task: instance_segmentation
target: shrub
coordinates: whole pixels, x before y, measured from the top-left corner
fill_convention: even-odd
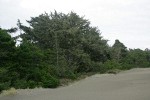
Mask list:
[[[91,67],[91,72],[104,72],[103,65],[101,62],[92,62]]]
[[[24,89],[28,87],[27,81],[25,80],[16,80],[14,83],[14,87],[17,89]]]
[[[59,86],[60,83],[59,80],[51,76],[50,78],[49,76],[47,80],[46,78],[43,82],[43,86],[41,87],[48,88],[57,88],[55,87]]]
[[[28,82],[28,88],[32,89],[36,87],[37,85],[38,84],[34,81],[30,80]]]
[[[9,89],[10,83],[11,82],[3,82],[5,83],[0,83],[0,92],[2,92],[2,90],[6,90]]]
[[[104,68],[106,71],[114,69],[121,69],[122,67],[120,63],[119,63],[115,60],[109,60],[104,63]]]
[[[66,71],[65,74],[66,74],[66,78],[73,79],[77,79],[77,75],[75,74],[71,71]]]

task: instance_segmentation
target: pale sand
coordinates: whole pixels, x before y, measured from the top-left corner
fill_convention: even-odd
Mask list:
[[[30,89],[22,90],[18,90],[18,93],[14,95],[6,96],[2,96],[1,95],[0,100],[150,100],[150,68],[146,68],[144,69],[133,69],[128,71],[122,72],[116,75],[110,74],[105,74],[99,75],[101,74],[94,75],[78,82],[76,82],[70,85],[65,87],[61,87],[56,89],[38,89],[28,90]]]

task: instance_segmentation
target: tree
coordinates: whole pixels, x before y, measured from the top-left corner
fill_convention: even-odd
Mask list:
[[[107,48],[107,40],[102,39],[101,35],[99,31],[96,27],[92,27],[90,26],[90,22],[82,17],[73,12],[72,12],[68,14],[58,13],[56,11],[53,13],[47,14],[47,13],[39,15],[38,17],[32,17],[30,21],[26,21],[31,25],[28,27],[23,25],[19,23],[20,29],[24,31],[22,32],[25,32],[20,35],[23,40],[26,40],[33,44],[37,46],[44,51],[49,50],[53,52],[55,52],[56,56],[55,55],[56,60],[54,65],[58,67],[58,69],[59,67],[61,72],[58,72],[59,74],[63,72],[61,69],[65,67],[64,73],[69,70],[70,70],[74,73],[75,71],[79,72],[84,70],[89,71],[91,70],[91,61],[96,62],[103,62],[107,60],[106,54]],[[55,60],[52,58],[48,60]],[[86,57],[87,61],[84,61]]]
[[[0,28],[0,67],[5,67],[9,66],[10,63],[8,63],[12,60],[14,59],[12,57],[15,50],[15,43],[13,39],[12,40],[11,36],[7,33],[8,32]]]
[[[129,64],[133,66],[131,67],[149,67],[150,63],[149,65],[149,55],[148,51],[144,51],[140,49],[130,49],[128,56],[128,59],[130,59],[129,63],[131,63]]]
[[[14,65],[14,61],[15,49],[16,49],[15,47],[15,43],[13,39],[11,37],[7,32],[6,30],[0,28],[0,93],[1,91],[1,90],[6,89],[10,86],[10,78],[8,74],[9,74],[8,72],[10,67]]]
[[[115,42],[113,46],[112,47],[112,52],[111,56],[112,54],[112,59],[114,59],[118,61],[118,62],[122,60],[127,54],[127,49],[124,44],[119,41],[120,40],[115,40]]]

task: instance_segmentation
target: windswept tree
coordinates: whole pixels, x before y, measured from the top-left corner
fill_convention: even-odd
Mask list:
[[[115,42],[113,46],[112,47],[112,59],[114,59],[118,61],[118,62],[122,60],[127,54],[127,47],[122,43],[118,40],[115,40]]]
[[[49,58],[50,61],[55,62],[54,65],[60,68],[66,67],[68,72],[68,70],[75,70],[72,72],[88,71],[92,70],[91,67],[91,62],[103,62],[107,60],[107,48],[108,48],[107,44],[107,40],[104,40],[101,35],[100,31],[95,27],[91,27],[89,21],[80,16],[73,12],[72,12],[68,14],[59,13],[55,11],[56,12],[48,14],[46,13],[42,14],[37,17],[32,17],[31,20],[27,21],[28,22],[30,26],[29,27],[25,26],[20,23],[18,23],[20,30],[23,30],[23,34],[22,32],[20,36],[24,40],[28,41],[37,46],[46,52],[48,50],[52,52],[50,53],[55,55],[51,58]],[[61,72],[63,72],[62,69]]]

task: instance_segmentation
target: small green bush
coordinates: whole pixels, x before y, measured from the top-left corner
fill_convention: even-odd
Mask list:
[[[10,85],[10,82],[3,82],[5,83],[0,83],[0,92],[1,94],[2,90],[6,90],[9,89]]]
[[[71,71],[66,71],[65,74],[66,74],[66,78],[73,79],[71,80],[77,79],[77,75],[75,74]]]
[[[15,87],[17,89],[24,89],[28,87],[27,81],[25,80],[17,80],[14,82],[14,86],[12,87]]]
[[[114,69],[121,69],[122,67],[120,63],[115,60],[109,60],[104,63],[104,68],[106,71]]]
[[[92,62],[91,67],[91,72],[104,72],[103,65],[101,62]]]
[[[41,87],[48,88],[57,88],[55,87],[59,86],[60,83],[59,80],[51,76],[52,77],[50,77],[47,79],[43,81],[43,86]]]
[[[30,80],[28,82],[28,88],[32,89],[36,87],[37,85],[38,84],[34,81]]]

